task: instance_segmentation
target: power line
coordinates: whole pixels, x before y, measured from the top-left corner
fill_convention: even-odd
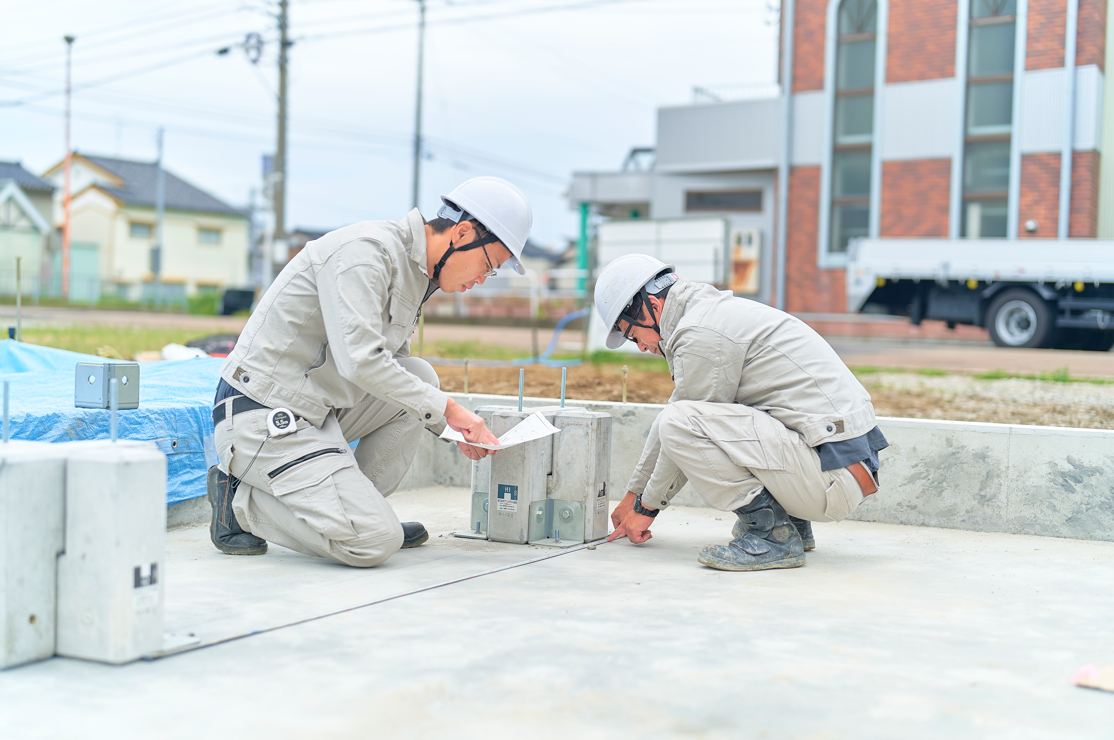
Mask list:
[[[529,15],[586,9],[594,7],[639,2],[648,2],[653,0],[586,0],[582,2],[526,8],[506,12],[467,16],[459,16],[427,21],[427,25],[438,25],[448,23],[459,24]],[[312,41],[358,35],[370,35],[401,30],[413,30],[413,23],[393,26],[377,26],[301,36],[294,41]]]
[[[75,34],[82,40],[106,36],[110,39],[81,44],[83,48],[94,49],[107,46],[116,46],[132,38],[148,37],[165,30],[174,30],[200,22],[221,16],[230,12],[241,12],[241,8],[228,9],[226,2],[216,2],[204,6],[192,8],[183,12],[171,13],[166,16],[156,16],[144,21],[124,21],[105,28],[110,30],[94,30]],[[12,43],[4,47],[4,51],[18,51],[23,48],[32,48],[41,49],[58,41],[57,36],[35,40]],[[51,50],[32,54],[30,58],[34,60],[47,57],[56,58],[65,56],[65,52]],[[168,21],[155,29],[143,28],[161,20]],[[196,16],[200,13],[202,17],[185,20],[181,17]],[[123,33],[114,33],[116,29],[127,30]],[[117,35],[124,38],[109,38]],[[210,12],[218,7],[218,12]]]

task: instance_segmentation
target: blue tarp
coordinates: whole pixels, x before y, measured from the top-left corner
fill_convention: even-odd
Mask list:
[[[153,441],[167,457],[168,465],[167,495],[168,505],[204,495],[207,468],[216,463],[211,415],[212,401],[218,381],[223,358],[200,358],[173,362],[149,362],[140,364],[140,403],[138,409],[119,411],[118,436],[122,439]],[[10,434],[12,439],[56,442],[109,438],[109,410],[74,408],[75,366],[77,362],[107,362],[102,358],[2,339],[0,343],[0,380],[10,380]]]

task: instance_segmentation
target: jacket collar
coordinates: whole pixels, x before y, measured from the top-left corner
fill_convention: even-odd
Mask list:
[[[419,267],[422,273],[428,278],[427,259],[427,244],[425,232],[425,221],[418,209],[414,208],[406,216],[405,223],[409,230],[409,256]],[[404,244],[408,240],[404,236]]]
[[[679,279],[670,289],[664,304],[662,314],[658,322],[663,342],[668,343],[677,326],[684,314],[686,306],[697,286],[685,279]]]

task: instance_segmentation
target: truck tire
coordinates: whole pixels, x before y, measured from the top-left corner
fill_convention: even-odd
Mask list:
[[[1060,329],[1053,346],[1056,349],[1083,351],[1089,351],[1108,352],[1114,345],[1114,331],[1091,329],[1070,328],[1066,329]]]
[[[1034,348],[1049,347],[1055,342],[1057,333],[1054,324],[1052,313],[1045,301],[1029,290],[1023,289],[1013,289],[1004,291],[994,298],[987,311],[986,322],[991,338],[997,346],[1015,348]]]

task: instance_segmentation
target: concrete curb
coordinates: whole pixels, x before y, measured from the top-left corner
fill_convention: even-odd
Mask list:
[[[879,425],[892,446],[882,453],[881,489],[850,516],[855,520],[989,532],[1114,541],[1114,431],[1085,429],[908,419],[878,418]],[[610,498],[617,499],[625,495],[627,479],[637,463],[650,428],[663,404],[623,404],[569,400],[565,404],[608,413],[613,417]],[[429,434],[422,437],[414,463],[398,490],[416,489],[434,485],[469,487],[472,464],[454,447]],[[168,509],[168,527],[209,522],[210,510],[205,496],[176,504]],[[471,394],[450,394],[458,403],[470,409],[487,405],[517,406],[517,397]],[[673,499],[678,504],[704,506],[702,499],[688,484]],[[524,408],[556,404],[554,399],[526,398]]]

